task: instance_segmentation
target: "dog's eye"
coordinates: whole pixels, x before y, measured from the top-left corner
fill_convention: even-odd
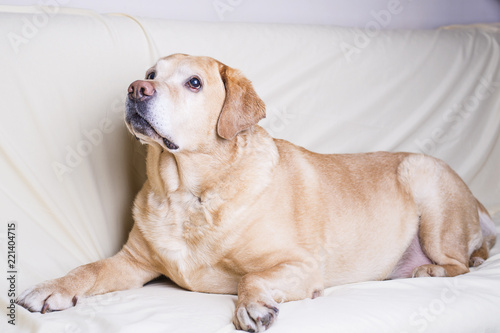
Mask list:
[[[155,76],[156,78],[156,74],[153,70],[153,72],[148,73],[146,77],[147,80],[154,80]]]
[[[201,90],[200,89],[202,85],[200,79],[197,77],[193,77],[187,81],[186,85],[191,89],[195,91]]]

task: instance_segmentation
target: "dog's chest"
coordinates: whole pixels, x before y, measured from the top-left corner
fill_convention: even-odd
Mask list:
[[[188,286],[192,284],[193,275],[199,275],[200,271],[212,266],[219,259],[223,252],[221,242],[223,235],[221,228],[221,220],[218,200],[216,196],[207,197],[202,200],[188,192],[179,191],[170,194],[167,198],[162,198],[152,195],[148,196],[148,221],[144,221],[147,225],[146,229],[148,233],[147,237],[155,253],[158,264],[166,270],[165,274],[181,285]]]

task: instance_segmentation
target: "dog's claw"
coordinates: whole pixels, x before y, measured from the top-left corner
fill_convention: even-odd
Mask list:
[[[41,310],[41,313],[43,314],[47,313],[46,312],[49,308],[49,304],[46,302],[45,301]]]
[[[279,309],[278,308],[274,306],[270,306],[266,304],[264,306],[273,311],[271,312],[270,312],[263,317],[262,318],[260,317],[257,318],[257,323],[259,320],[266,329],[267,329],[274,320],[277,315],[278,315],[279,311]]]

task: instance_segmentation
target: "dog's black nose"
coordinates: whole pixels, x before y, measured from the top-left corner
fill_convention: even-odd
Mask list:
[[[154,95],[156,91],[155,90],[154,86],[150,82],[142,80],[138,80],[136,81],[135,81],[129,86],[128,91],[128,97],[130,100],[137,101],[143,101],[149,98]]]

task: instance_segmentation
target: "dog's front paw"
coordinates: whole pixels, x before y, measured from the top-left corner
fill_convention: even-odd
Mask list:
[[[250,332],[262,332],[268,328],[273,323],[277,316],[279,311],[277,302],[272,301],[268,302],[258,301],[253,302],[239,302],[236,308],[235,315],[233,322],[236,328]]]
[[[41,283],[24,291],[18,298],[17,303],[32,312],[40,312],[43,314],[49,311],[54,311],[63,310],[76,305],[79,298],[61,285],[58,280],[53,280]]]

